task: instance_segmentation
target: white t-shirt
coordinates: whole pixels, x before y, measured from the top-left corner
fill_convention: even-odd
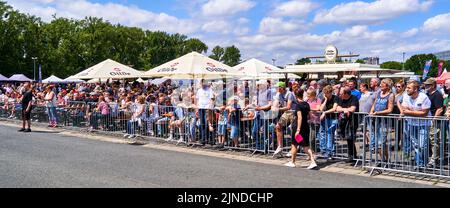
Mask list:
[[[263,107],[269,105],[269,102],[273,100],[273,95],[271,91],[269,90],[263,90],[265,91],[260,91],[255,101],[256,106],[261,107]],[[276,117],[278,112],[275,112],[270,110],[268,111],[259,111],[258,113],[260,114],[262,119],[272,119]]]
[[[212,90],[209,88],[205,90],[202,88],[200,88],[197,92],[196,96],[198,108],[201,109],[210,109],[212,108],[211,104],[211,100],[214,96]]]
[[[414,111],[429,109],[431,108],[431,102],[426,94],[422,93],[419,93],[419,95],[416,99],[412,99],[409,95],[405,94],[403,98],[402,106],[405,107],[409,108]],[[431,121],[430,120],[422,119],[407,119],[407,122],[414,126],[427,126],[431,125]],[[431,110],[428,114],[428,116],[431,116]]]

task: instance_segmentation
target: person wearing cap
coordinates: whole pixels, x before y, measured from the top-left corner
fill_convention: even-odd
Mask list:
[[[283,128],[286,127],[294,122],[294,115],[292,102],[296,101],[295,97],[292,92],[287,92],[286,89],[286,85],[284,82],[281,82],[277,83],[278,93],[276,94],[275,99],[278,100],[279,104],[279,113],[282,114],[277,124],[276,123],[276,128],[277,148],[274,153],[273,157],[276,155],[281,153],[283,149]]]
[[[269,130],[268,120],[270,117],[272,112],[270,112],[272,104],[272,95],[270,91],[267,87],[267,80],[261,80],[257,82],[257,92],[253,102],[254,106],[256,106],[254,109],[256,113],[255,118],[253,124],[252,133],[252,137],[254,141],[255,139],[256,145],[256,149],[265,151],[264,141],[268,140]],[[261,139],[260,132],[260,128],[263,127],[263,136]]]
[[[424,82],[425,88],[427,95],[431,102],[430,110],[433,117],[439,117],[443,115],[444,109],[444,100],[443,96],[437,89],[437,84],[435,78],[430,78]],[[440,138],[440,134],[436,134],[442,130],[438,127],[442,125],[442,122],[434,120],[430,129],[431,134],[430,137],[432,156],[427,166],[433,167],[439,159],[440,150],[439,148]]]

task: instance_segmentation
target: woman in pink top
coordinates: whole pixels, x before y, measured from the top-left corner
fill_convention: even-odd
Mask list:
[[[104,96],[100,96],[98,102],[98,103],[90,120],[92,125],[93,130],[94,129],[98,129],[98,120],[100,119],[104,125],[104,126],[108,126],[108,117],[110,109],[108,104],[105,101]]]
[[[99,99],[99,101],[97,105],[97,110],[100,111],[101,115],[108,115],[110,110],[109,105],[106,103],[105,98],[104,96],[100,96]]]

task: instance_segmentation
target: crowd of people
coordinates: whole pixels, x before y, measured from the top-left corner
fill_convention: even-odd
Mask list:
[[[275,156],[283,152],[285,144],[291,144],[291,159],[285,166],[294,167],[299,146],[308,155],[311,162],[308,170],[318,167],[315,160],[317,154],[330,159],[336,154],[336,134],[347,141],[349,163],[357,157],[356,139],[357,129],[364,125],[369,129],[368,134],[364,136],[364,144],[375,154],[379,154],[384,161],[389,159],[387,141],[388,128],[395,128],[405,158],[412,158],[418,166],[435,165],[442,155],[439,151],[441,140],[447,136],[448,120],[450,116],[450,80],[440,87],[432,77],[422,83],[415,79],[394,81],[389,79],[372,78],[368,84],[354,78],[338,81],[316,80],[299,80],[275,83],[270,80],[260,80],[255,83],[244,81],[225,83],[201,81],[197,83],[176,83],[169,80],[157,85],[149,83],[129,82],[62,84],[22,83],[0,83],[0,108],[10,119],[22,114],[23,127],[20,131],[31,132],[30,125],[32,108],[43,107],[48,117],[49,127],[55,128],[61,124],[60,112],[65,112],[72,118],[75,125],[83,125],[76,120],[86,120],[91,130],[116,130],[118,125],[124,128],[124,136],[132,139],[139,135],[163,137],[180,143],[211,144],[220,149],[227,145],[238,148],[243,137],[248,136],[254,144],[255,149],[265,151],[268,146],[267,141],[275,141],[273,148]],[[249,128],[249,135],[243,134],[243,128]],[[406,117],[400,122],[392,117],[399,118]],[[290,135],[290,141],[286,142],[286,135]]]

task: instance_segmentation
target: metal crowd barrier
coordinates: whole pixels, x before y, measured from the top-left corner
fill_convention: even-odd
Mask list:
[[[278,143],[277,126],[284,114],[273,111],[264,111],[256,112],[251,109],[237,111],[232,114],[226,113],[218,109],[195,109],[186,107],[170,106],[160,106],[153,104],[131,104],[122,109],[118,103],[109,103],[107,113],[97,110],[98,103],[90,103],[70,101],[67,106],[57,108],[59,125],[82,128],[98,131],[120,133],[129,138],[139,136],[153,138],[189,145],[210,145],[215,147],[248,151],[254,153],[273,154],[281,142],[282,150],[279,156],[287,156],[291,150],[292,132],[292,121],[285,122],[285,126],[281,127],[282,140]],[[419,118],[401,117],[397,115],[385,116],[371,116],[364,113],[355,113],[348,117],[338,113],[328,114],[324,120],[317,120],[322,112],[311,112],[308,122],[310,131],[310,147],[317,156],[326,159],[353,159],[357,161],[355,166],[359,165],[370,170],[371,175],[376,171],[388,171],[419,175],[446,177],[450,177],[449,145],[450,125],[447,118]],[[35,106],[32,113],[32,120],[40,122],[49,122],[46,106]],[[12,110],[4,107],[4,103],[0,103],[0,116],[5,118],[9,116]],[[16,109],[16,118],[20,118],[20,110]],[[298,155],[305,156],[306,154],[300,151]]]
[[[363,168],[370,168],[370,174],[377,172],[386,171],[426,176],[437,176],[450,178],[449,143],[448,139],[450,134],[449,120],[443,117],[431,118],[433,117],[423,118],[392,116],[366,116],[367,125],[365,130],[371,137],[371,143],[365,146],[364,151]]]

